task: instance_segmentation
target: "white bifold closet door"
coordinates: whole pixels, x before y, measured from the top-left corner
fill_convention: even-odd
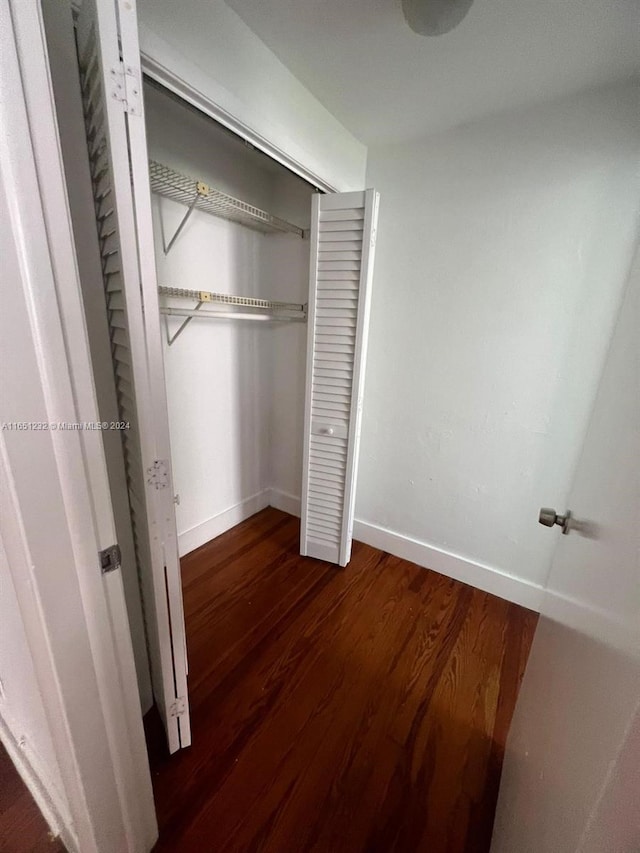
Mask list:
[[[135,3],[130,0],[84,0],[77,18],[77,42],[81,84],[110,334],[114,374],[121,420],[129,425],[122,433],[130,510],[142,596],[154,696],[166,729],[171,753],[191,743],[187,688],[187,667],[184,619],[173,496],[168,418],[153,241],[147,151]]]
[[[379,196],[375,190],[313,196],[310,277],[304,450],[301,519],[301,553],[345,566],[351,555],[355,493],[374,255]]]

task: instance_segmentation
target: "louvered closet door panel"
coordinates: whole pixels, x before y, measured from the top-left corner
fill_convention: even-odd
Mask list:
[[[375,236],[379,196],[373,189],[360,192],[313,196],[305,426],[301,524],[301,554],[345,565],[350,560],[357,464]]]
[[[177,556],[168,444],[168,420],[163,387],[158,391],[158,363],[162,366],[162,349],[159,334],[154,338],[147,332],[145,315],[153,315],[159,330],[158,305],[145,303],[144,291],[157,294],[155,275],[143,269],[142,256],[153,255],[153,242],[140,228],[137,218],[144,205],[135,194],[135,173],[139,166],[132,156],[133,139],[144,139],[144,118],[141,102],[131,110],[123,102],[128,90],[121,72],[125,65],[129,70],[129,84],[139,76],[135,3],[130,0],[85,0],[77,17],[76,36],[87,140],[104,283],[105,303],[109,325],[114,377],[120,420],[129,425],[121,433],[138,573],[141,587],[154,696],[164,723],[171,753],[190,742],[186,680],[186,660],[181,596],[172,606],[170,591],[180,584]],[[148,186],[146,151],[143,159],[144,177]]]

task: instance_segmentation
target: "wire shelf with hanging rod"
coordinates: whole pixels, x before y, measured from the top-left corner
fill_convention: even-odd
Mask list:
[[[201,181],[183,174],[155,161],[149,160],[149,168],[151,191],[156,194],[170,199],[186,206],[187,210],[175,233],[165,246],[165,255],[169,252],[181,232],[194,209],[203,211],[215,216],[230,220],[266,234],[279,233],[291,233],[301,238],[305,236],[303,229],[256,207],[222,192]]]
[[[284,302],[212,292],[160,286],[158,289],[159,295],[173,299],[196,300],[196,306],[184,308],[160,304],[160,313],[164,316],[167,342],[170,347],[193,318],[278,322],[305,322],[307,318],[307,304]],[[174,334],[170,334],[168,320],[170,316],[186,318]],[[219,308],[200,310],[210,303]]]

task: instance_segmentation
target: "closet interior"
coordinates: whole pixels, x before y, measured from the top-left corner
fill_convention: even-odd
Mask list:
[[[141,72],[134,8],[84,3],[73,24],[51,17],[52,70],[98,405],[102,421],[123,423],[121,431],[103,434],[119,560],[112,565],[121,570],[143,714],[156,702],[171,752],[191,744],[184,607],[179,560],[269,505],[301,517],[300,554],[343,566],[350,560],[366,344],[378,201],[375,190],[329,192],[317,190],[312,175],[279,149],[266,145],[269,156],[217,122],[215,104],[203,110]]]
[[[156,267],[160,308],[179,553],[182,557],[271,503],[299,498],[302,473],[311,200],[313,187],[206,116],[153,83],[145,82],[144,91]]]
[[[146,83],[144,89],[156,262],[163,330],[163,346],[180,556],[186,554],[271,502],[271,490],[298,497],[301,492],[309,258],[309,227],[313,187],[208,118],[156,86]]]

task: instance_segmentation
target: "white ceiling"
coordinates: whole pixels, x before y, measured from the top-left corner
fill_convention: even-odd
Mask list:
[[[640,68],[640,0],[476,0],[458,28],[445,35],[427,38],[414,34],[404,21],[399,0],[226,0],[235,11],[297,77],[356,137],[366,144],[389,143],[441,131],[485,115],[557,97],[631,76]]]

